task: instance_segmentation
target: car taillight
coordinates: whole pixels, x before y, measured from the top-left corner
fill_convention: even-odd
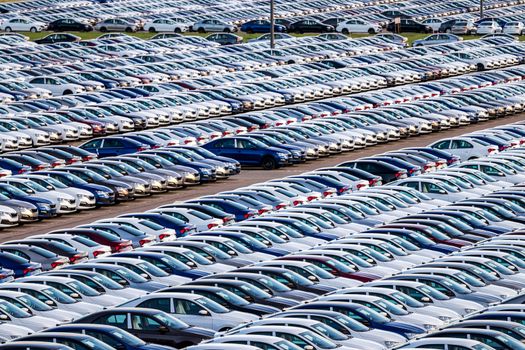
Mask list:
[[[185,141],[184,139],[184,144],[188,144],[192,142],[192,140],[186,139]]]
[[[23,168],[18,170],[18,174],[22,174],[28,171],[26,170],[28,169]]]
[[[222,218],[224,224],[225,223],[226,223],[234,219],[233,218],[232,216],[231,216],[226,217]]]
[[[129,247],[130,246],[130,242],[128,240],[127,242],[123,242],[116,245],[115,247],[115,251],[118,252]]]
[[[259,209],[258,212],[259,215],[261,215],[269,211],[268,209],[262,208],[264,209]]]
[[[105,253],[105,251],[103,250],[95,250],[93,253],[94,258],[96,258],[100,255]]]
[[[488,153],[491,154],[497,151],[498,149],[499,148],[489,147],[488,149]]]
[[[366,189],[367,185],[367,184],[360,183],[356,185],[357,190],[361,190],[364,186]]]
[[[283,209],[287,207],[287,205],[283,203],[282,204],[278,204],[275,208],[277,210]]]
[[[61,261],[56,261],[51,263],[51,268],[54,269],[58,268],[59,266],[63,265],[63,262]]]
[[[23,271],[23,275],[25,276],[30,274],[30,273],[34,271],[34,268],[30,267],[29,268],[25,268]]]
[[[410,174],[410,175],[414,173],[415,171],[416,173],[416,169],[414,168],[412,168],[408,170],[408,174]]]
[[[503,151],[507,149],[508,148],[510,147],[507,145],[500,145],[499,147],[499,151]]]
[[[208,229],[213,229],[213,228],[218,226],[218,224],[216,223],[210,223],[207,225]]]
[[[346,192],[349,188],[348,186],[344,186],[344,187],[338,189],[338,193],[342,193]]]
[[[137,152],[145,151],[147,149],[144,147],[139,147],[137,150]]]
[[[157,149],[161,147],[160,145],[154,145],[150,148],[155,149]]]
[[[57,161],[55,163],[54,161],[51,165],[52,167],[56,167],[60,165],[61,165],[61,163]]]
[[[400,171],[396,172],[394,176],[396,177],[394,178],[400,178],[404,173]]]
[[[455,163],[460,160],[458,159],[460,158],[454,157],[451,158],[447,160],[447,164],[450,165]],[[490,150],[489,151],[490,153]]]
[[[296,199],[293,203],[294,206],[297,206],[303,203],[303,201],[297,200]]]
[[[307,202],[308,200],[309,202],[314,200],[318,198],[315,196],[308,196],[307,198]],[[325,194],[329,192],[324,192],[325,196],[327,195]]]
[[[141,239],[139,242],[140,246],[143,246],[152,242],[151,241],[150,239]]]
[[[249,213],[246,213],[242,216],[246,219],[247,219],[253,216],[255,214],[252,212],[247,212]]]
[[[266,123],[262,125],[261,128],[261,129],[265,129],[270,127],[272,126],[268,123]]]
[[[180,232],[179,230],[181,236],[183,236],[187,234],[187,233],[190,229],[186,227],[182,228],[181,227]]]
[[[378,181],[378,179],[377,179],[373,178],[375,179],[370,179],[369,182],[369,186],[374,186]]]
[[[42,164],[38,165],[35,167],[35,170],[41,170],[46,169],[46,165]]]
[[[85,257],[84,256],[83,254],[77,254],[69,258],[70,262],[70,263],[74,264],[77,261]]]

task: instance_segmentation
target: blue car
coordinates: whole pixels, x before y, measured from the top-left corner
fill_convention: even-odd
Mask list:
[[[222,199],[204,198],[199,199],[193,199],[186,202],[191,203],[195,203],[214,207],[224,212],[235,215],[235,220],[238,222],[247,219],[256,215],[258,211],[252,210],[245,206],[234,202],[228,201]]]
[[[392,332],[403,336],[409,339],[417,335],[426,333],[425,328],[403,322],[394,321],[384,316],[365,306],[356,303],[340,302],[332,302],[317,301],[306,304],[299,305],[290,309],[291,310],[314,309],[318,309],[330,311],[335,311],[347,316],[363,324],[368,327]]]
[[[135,251],[131,252],[126,252],[114,254],[111,256],[116,257],[137,258],[148,262],[154,265],[160,269],[168,273],[168,274],[186,277],[193,279],[195,279],[209,275],[209,273],[199,270],[191,269],[185,264],[169,255],[162,253],[143,251]]]
[[[19,256],[6,252],[0,252],[0,265],[3,268],[0,270],[0,282],[8,281],[12,279],[12,275],[14,272],[14,277],[18,278],[19,277],[29,276],[37,273],[42,272],[42,265],[38,263],[31,262]],[[5,275],[5,277],[1,277]]]
[[[45,175],[50,177],[62,183],[67,186],[81,189],[86,190],[90,192],[95,196],[96,204],[98,206],[110,205],[115,204],[116,196],[115,192],[113,190],[106,186],[88,183],[88,182],[72,174],[66,172],[60,171],[40,171],[33,174],[40,175]]]
[[[282,148],[270,147],[255,139],[243,135],[238,137],[229,137],[216,139],[207,143],[202,147],[216,155],[231,158],[239,161],[242,166],[254,166],[261,167],[266,170],[271,170],[291,164],[293,158],[292,153]]]
[[[11,199],[14,199],[30,203],[36,206],[38,211],[38,219],[50,218],[57,215],[57,211],[56,204],[51,201],[47,199],[36,196],[29,195],[15,187],[6,183],[0,183],[0,194],[1,194]]]
[[[98,138],[86,142],[79,146],[81,148],[89,152],[97,154],[100,158],[104,157],[115,156],[138,152],[150,149],[150,146],[146,144],[127,137],[111,136],[112,137]]]
[[[12,159],[0,158],[0,168],[3,169],[9,170],[11,171],[13,175],[18,174],[22,174],[31,171],[31,167],[27,165],[22,164]]]
[[[88,335],[101,340],[116,349],[123,350],[173,350],[173,348],[156,344],[147,343],[133,335],[120,328],[108,325],[94,324],[68,324],[45,330],[45,332],[54,332],[77,333]]]
[[[155,223],[168,229],[175,229],[177,237],[182,237],[190,234],[196,231],[196,227],[193,225],[185,222],[179,219],[175,218],[171,216],[160,213],[130,213],[119,216],[125,218],[135,218],[144,219]]]
[[[271,25],[270,21],[266,20],[253,20],[245,23],[241,25],[240,30],[247,33],[269,33],[271,29]],[[275,24],[274,27],[274,32],[286,32],[287,28],[283,25]]]

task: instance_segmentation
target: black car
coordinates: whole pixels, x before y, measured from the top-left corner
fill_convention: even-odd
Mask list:
[[[81,31],[79,32],[88,31],[92,31],[93,27],[90,25],[74,19],[66,18],[64,19],[60,19],[53,21],[48,24],[48,30],[53,31]]]
[[[67,33],[56,33],[54,34],[50,34],[42,38],[36,40],[34,41],[38,44],[50,44],[68,42],[78,42],[82,39],[81,38],[75,35]]]
[[[396,180],[407,177],[407,170],[398,167],[380,160],[357,160],[343,163],[338,165],[343,167],[356,168],[381,177],[383,183],[387,183]]]
[[[147,342],[183,348],[200,343],[203,340],[213,337],[214,331],[208,329],[197,327],[192,327],[185,323],[162,311],[156,309],[138,308],[114,308],[93,313],[74,321],[74,323],[111,325],[122,329]]]
[[[418,22],[412,19],[405,19],[401,18],[399,24],[395,24],[394,21],[390,22],[387,26],[387,31],[392,32],[400,32],[405,33],[403,32],[426,33],[431,33],[434,31],[431,27]]]
[[[438,30],[438,32],[443,33],[450,33],[452,28],[459,19],[451,19],[441,23],[441,24]]]
[[[301,20],[290,24],[289,29],[290,32],[301,33],[308,33],[306,32],[315,33],[319,33],[334,32],[335,30],[334,26],[325,24],[314,20]]]

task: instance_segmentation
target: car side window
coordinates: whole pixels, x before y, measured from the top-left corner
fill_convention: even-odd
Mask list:
[[[113,338],[105,334],[99,332],[95,332],[87,330],[85,334],[93,337],[105,343],[114,348],[122,347],[122,343],[117,341]]]
[[[12,254],[16,255],[23,258],[27,260],[30,260],[29,256],[24,253],[20,251],[7,249],[3,249],[3,251],[8,252]]]
[[[451,149],[460,149],[473,148],[473,145],[467,141],[463,140],[453,140],[451,144]]]
[[[437,185],[436,184],[423,182],[424,183],[421,183],[422,192],[425,193],[440,193],[444,190],[442,188]]]
[[[407,183],[403,183],[402,185],[407,187],[412,188],[416,190],[419,190],[419,183],[417,182],[405,182]]]
[[[115,327],[126,329],[127,327],[127,316],[126,312],[121,314],[105,315],[94,320],[94,323],[111,325],[112,326],[117,326]]]
[[[102,139],[96,139],[98,140],[93,140],[87,143],[86,143],[84,147],[89,148],[96,148],[100,147],[102,143]]]
[[[169,313],[171,313],[171,303],[170,298],[153,298],[155,299],[150,299],[145,301],[138,305],[138,307],[146,308],[150,308],[160,310]]]
[[[182,299],[173,299],[175,312],[176,314],[189,315],[198,315],[200,310],[204,310],[202,307],[195,303],[191,301]]]
[[[433,146],[432,147],[436,149],[448,149],[450,144],[450,140],[446,140],[437,143]]]
[[[115,139],[105,139],[104,141],[104,145],[105,147],[109,147],[118,148],[123,147],[123,143],[121,140]]]
[[[276,336],[284,339],[289,341],[302,348],[303,348],[309,344],[304,341],[304,340],[293,334],[286,333],[280,332],[276,332]]]
[[[256,149],[257,147],[251,141],[242,139],[238,139],[237,142],[237,148],[242,149]]]
[[[132,325],[132,329],[137,330],[158,330],[161,326],[161,324],[151,317],[142,315],[132,315],[131,317]]]
[[[216,148],[235,148],[235,140],[233,139],[225,139],[227,140],[223,140],[220,142],[216,143]]]

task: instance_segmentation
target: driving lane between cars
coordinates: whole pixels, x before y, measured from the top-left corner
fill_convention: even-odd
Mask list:
[[[182,201],[201,196],[210,195],[223,191],[227,191],[276,178],[299,174],[323,167],[333,166],[346,161],[406,147],[425,146],[439,139],[461,135],[465,133],[486,129],[492,127],[525,120],[525,113],[459,128],[450,129],[442,132],[429,134],[378,145],[361,150],[349,152],[299,165],[268,171],[257,169],[243,169],[240,174],[227,180],[198,186],[145,198],[140,198],[133,201],[92,211],[79,212],[72,215],[65,215],[57,220],[32,223],[4,230],[0,233],[1,241],[24,238],[30,235],[43,234],[50,231],[90,223],[94,221],[133,212],[143,212],[171,202]]]

